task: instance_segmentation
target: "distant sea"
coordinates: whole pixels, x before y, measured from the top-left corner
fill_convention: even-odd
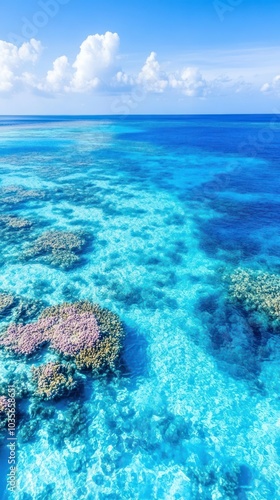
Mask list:
[[[207,500],[212,499],[271,500],[280,498],[280,329],[269,313],[272,298],[280,303],[280,128],[280,117],[267,115],[210,116],[60,116],[0,117],[0,295],[12,298],[14,307],[0,306],[0,319],[3,332],[11,322],[31,323],[41,307],[87,300],[116,313],[124,324],[125,338],[118,372],[91,375],[83,372],[83,391],[54,401],[41,401],[29,392],[32,368],[54,354],[39,351],[27,359],[0,348],[0,396],[5,396],[8,384],[16,387],[16,489],[8,492],[9,454],[7,428],[3,430],[0,452],[0,498],[23,500]],[[41,236],[50,230],[84,235],[85,243],[74,264],[66,268],[46,253],[26,257]],[[250,279],[238,284],[240,293],[234,289],[234,278],[242,273]]]

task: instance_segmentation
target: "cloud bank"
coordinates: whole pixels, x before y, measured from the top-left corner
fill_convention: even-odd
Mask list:
[[[240,79],[233,80],[226,76],[209,79],[204,76],[199,68],[187,66],[175,71],[171,71],[162,66],[158,60],[156,52],[152,51],[136,74],[125,72],[120,65],[119,51],[120,43],[119,35],[108,31],[104,34],[96,34],[90,35],[83,41],[75,58],[71,61],[67,55],[61,55],[54,60],[51,68],[44,74],[40,74],[40,67],[39,62],[42,52],[42,46],[40,41],[32,39],[18,47],[12,43],[0,40],[0,95],[17,92],[28,89],[34,92],[49,96],[74,93],[85,93],[103,91],[113,94],[120,92],[124,93],[135,89],[140,89],[144,93],[162,94],[168,92],[176,92],[180,97],[195,98],[204,98],[213,95],[236,93],[248,89],[248,85]],[[271,84],[265,83],[261,89],[262,92],[280,91],[280,76],[276,76]]]

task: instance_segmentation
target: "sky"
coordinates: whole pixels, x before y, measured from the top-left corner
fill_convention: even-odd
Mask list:
[[[48,0],[10,0],[0,5],[0,114],[165,114],[280,113],[280,0]]]

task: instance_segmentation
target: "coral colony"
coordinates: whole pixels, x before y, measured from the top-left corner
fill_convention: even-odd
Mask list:
[[[79,257],[76,253],[80,252],[85,242],[83,238],[79,234],[75,234],[71,232],[55,231],[47,231],[37,238],[33,245],[24,252],[24,257],[29,258],[40,257],[50,264],[64,268],[69,268],[79,261]]]
[[[247,311],[258,311],[259,313],[263,313],[273,322],[279,322],[280,318],[280,277],[272,274],[246,269],[238,269],[228,277],[230,283],[229,290],[232,297],[242,303]]]
[[[28,201],[34,199],[44,199],[45,195],[44,191],[34,190],[28,190],[20,186],[16,186],[10,185],[12,186],[7,186],[1,189],[0,194],[0,199],[2,204],[9,204],[13,205]]]
[[[74,374],[75,372],[74,367],[69,364],[70,363],[65,364],[51,362],[37,367],[32,366],[32,379],[36,388],[34,394],[40,398],[48,400],[51,399],[55,399],[66,396],[72,392],[77,388],[78,384]]]
[[[14,216],[0,216],[0,224],[3,224],[5,227],[15,229],[24,229],[29,228],[32,226],[32,222],[26,219]]]
[[[6,349],[15,355],[23,356],[27,359],[39,351],[44,346],[48,346],[49,350],[59,355],[66,363],[51,362],[38,367],[32,366],[32,378],[35,388],[34,395],[46,399],[59,398],[71,393],[77,386],[75,375],[76,369],[97,372],[103,369],[115,370],[121,351],[124,331],[118,316],[109,311],[89,302],[66,303],[44,309],[37,321],[24,324],[11,323],[0,337],[0,346]],[[2,299],[5,306],[9,306],[9,300]]]

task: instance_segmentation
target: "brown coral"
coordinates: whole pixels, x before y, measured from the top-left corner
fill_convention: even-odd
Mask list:
[[[280,276],[272,274],[240,268],[238,269],[232,274],[228,278],[230,282],[229,290],[232,297],[242,302],[247,310],[254,311],[258,311],[264,313],[273,320],[280,320]]]
[[[116,364],[119,358],[122,345],[119,338],[112,335],[109,335],[101,340],[97,341],[94,347],[88,348],[81,351],[75,358],[76,365],[80,369],[90,369],[94,371],[98,371],[108,368],[112,370],[116,367]]]
[[[25,258],[42,257],[51,264],[66,268],[73,266],[79,259],[77,252],[79,252],[83,246],[85,242],[81,235],[82,234],[77,234],[67,231],[47,231],[36,239],[32,247],[25,251],[24,256]]]
[[[74,368],[69,364],[63,364],[51,362],[37,367],[32,367],[32,380],[36,388],[35,395],[45,400],[57,399],[68,395],[76,389],[79,384],[75,378]]]

